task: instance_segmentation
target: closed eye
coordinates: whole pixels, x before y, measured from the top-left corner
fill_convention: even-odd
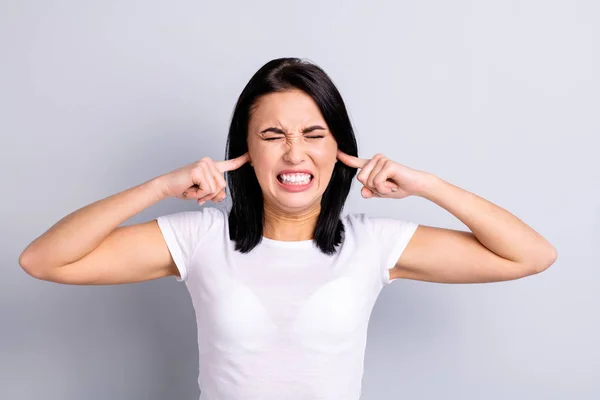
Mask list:
[[[272,126],[265,129],[259,132],[260,135],[263,136],[262,139],[268,141],[274,141],[283,138],[286,133],[283,129],[276,127]],[[326,131],[325,127],[318,125],[313,125],[301,130],[304,135],[308,134],[318,130],[322,131]],[[310,139],[320,139],[325,137],[325,135],[316,135],[314,134],[310,136],[305,136],[305,138]],[[269,132],[276,134],[277,136],[266,138],[263,135]]]
[[[310,136],[305,136],[305,138],[310,139],[320,139],[326,137],[323,135],[312,135]],[[284,138],[282,137],[284,136],[281,136],[277,137],[263,138],[263,140],[268,141],[272,141],[280,139]]]

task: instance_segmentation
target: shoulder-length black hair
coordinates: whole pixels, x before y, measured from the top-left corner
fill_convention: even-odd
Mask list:
[[[242,155],[248,151],[247,141],[249,118],[260,97],[270,93],[296,89],[300,90],[311,96],[317,105],[338,145],[339,150],[357,157],[357,143],[347,111],[341,95],[328,75],[318,66],[311,62],[296,58],[279,58],[267,62],[254,74],[240,94],[233,113],[226,145],[226,158],[231,159]],[[227,172],[227,180],[231,195],[232,205],[228,220],[231,240],[235,241],[235,249],[244,253],[249,252],[262,241],[264,218],[264,208],[262,192],[252,166],[247,163],[236,170]],[[340,216],[357,169],[349,167],[338,161],[335,165],[331,179],[322,197],[321,208],[314,233],[313,241],[322,252],[329,255],[334,254],[338,245],[344,240],[344,228]]]

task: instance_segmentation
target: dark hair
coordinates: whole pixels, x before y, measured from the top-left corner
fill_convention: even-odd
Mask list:
[[[275,92],[297,89],[309,94],[316,103],[340,149],[347,154],[357,156],[357,143],[347,111],[341,95],[328,75],[318,66],[311,62],[295,58],[280,58],[269,61],[254,74],[240,94],[233,113],[226,146],[226,158],[231,159],[242,155],[248,151],[247,140],[249,119],[253,108],[261,96]],[[229,223],[230,239],[235,241],[235,249],[244,253],[251,251],[262,239],[264,219],[264,208],[262,192],[252,166],[247,163],[241,167],[226,174],[232,202],[232,208],[229,214]],[[344,228],[340,216],[357,169],[349,167],[341,162],[336,162],[331,179],[322,197],[320,214],[318,218],[313,240],[318,248],[326,254],[334,254],[338,245],[344,240]]]

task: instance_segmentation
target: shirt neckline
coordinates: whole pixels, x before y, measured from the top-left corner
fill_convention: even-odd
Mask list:
[[[283,241],[271,239],[266,237],[262,236],[262,243],[266,245],[274,247],[287,248],[312,248],[314,244],[312,240],[288,241]]]

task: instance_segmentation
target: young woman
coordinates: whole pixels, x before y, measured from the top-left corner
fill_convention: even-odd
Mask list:
[[[228,136],[226,161],[214,161],[208,157],[86,206],[65,217],[29,245],[20,257],[20,266],[35,278],[68,284],[112,284],[138,282],[173,275],[188,287],[198,317],[199,381],[202,400],[299,399],[351,400],[360,398],[367,327],[372,307],[383,286],[398,278],[450,283],[488,282],[516,279],[544,271],[558,256],[552,245],[511,213],[428,172],[414,170],[380,154],[368,159],[359,158],[353,130],[341,95],[324,71],[312,63],[289,58],[269,61],[249,81],[236,104]],[[362,196],[399,199],[418,195],[446,209],[471,229],[467,232],[426,226],[409,221],[356,214],[341,215],[354,176],[363,185]],[[156,202],[169,197],[195,200],[200,204],[223,201],[228,186],[233,206],[229,212],[212,207],[166,215],[138,225],[119,226],[125,221]]]

